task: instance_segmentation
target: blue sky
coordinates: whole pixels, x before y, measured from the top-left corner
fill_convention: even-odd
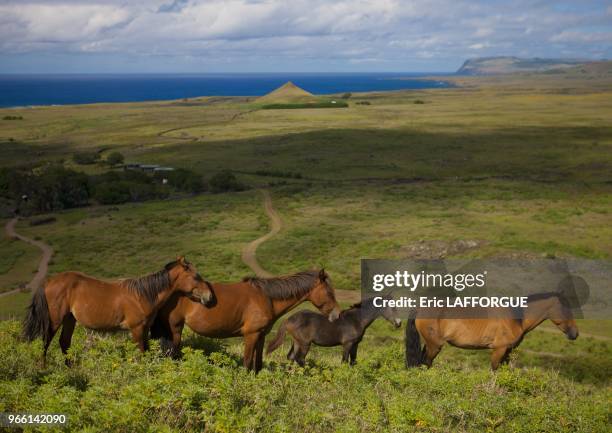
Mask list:
[[[502,55],[599,59],[612,57],[612,2],[599,0],[565,1],[490,0],[484,1],[444,0],[230,0],[226,1],[212,0],[66,0],[12,1],[0,0],[0,73],[153,72],[259,72],[412,71],[416,72],[455,71],[466,58]]]

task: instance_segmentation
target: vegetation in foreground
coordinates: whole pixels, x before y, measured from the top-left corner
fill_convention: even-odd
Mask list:
[[[20,327],[17,321],[0,322],[0,411],[67,413],[72,431],[104,432],[117,431],[147,432],[156,431],[275,431],[280,432],[439,431],[554,432],[605,431],[609,425],[610,403],[610,377],[612,344],[584,336],[569,344],[560,333],[534,332],[528,336],[515,357],[513,368],[504,367],[496,373],[489,372],[486,353],[445,348],[433,368],[404,370],[400,331],[393,331],[388,323],[380,321],[374,323],[360,346],[357,365],[352,368],[340,364],[340,353],[337,349],[314,348],[304,369],[288,363],[283,356],[289,345],[266,359],[264,370],[256,376],[240,367],[240,340],[211,340],[191,335],[186,339],[182,360],[175,361],[161,356],[156,342],[150,352],[142,355],[127,337],[86,332],[79,326],[69,353],[76,365],[66,368],[56,342],[52,344],[47,369],[39,368],[40,343],[26,344],[19,340]],[[553,353],[531,352],[544,346]]]

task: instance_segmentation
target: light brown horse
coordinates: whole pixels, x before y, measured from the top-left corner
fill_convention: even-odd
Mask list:
[[[575,340],[579,333],[572,311],[566,299],[557,293],[552,292],[528,296],[528,307],[523,310],[522,318],[515,318],[510,310],[495,309],[496,318],[482,319],[445,319],[443,309],[435,319],[432,314],[417,311],[416,318],[409,319],[405,332],[406,366],[412,367],[424,364],[430,367],[444,344],[448,343],[456,347],[468,349],[493,349],[491,356],[491,367],[494,371],[503,363],[507,362],[510,354],[521,342],[525,335],[549,318],[570,340]],[[421,337],[426,342],[421,349]]]
[[[324,270],[301,272],[293,275],[274,278],[246,278],[242,282],[226,284],[212,283],[215,299],[214,305],[205,307],[192,301],[187,297],[175,295],[161,309],[152,327],[151,333],[153,338],[161,338],[171,343],[171,353],[176,356],[180,345],[182,331],[185,324],[200,335],[213,338],[244,337],[244,365],[246,369],[258,371],[262,368],[265,337],[278,318],[302,302],[309,301],[332,321],[338,318],[340,311],[328,276]]]
[[[40,336],[44,341],[43,361],[44,365],[47,349],[61,325],[60,348],[65,355],[70,347],[74,327],[77,322],[90,329],[103,330],[129,329],[133,339],[141,351],[146,350],[149,327],[157,312],[173,293],[178,292],[183,293],[205,304],[212,300],[213,294],[209,284],[197,272],[194,266],[180,256],[176,261],[167,264],[161,271],[139,278],[121,280],[110,282],[102,281],[77,272],[66,272],[58,274],[48,280],[44,288],[38,289],[33,295],[24,323],[24,335],[30,342]]]

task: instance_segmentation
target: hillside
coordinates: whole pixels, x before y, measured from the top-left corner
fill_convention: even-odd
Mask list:
[[[540,72],[575,67],[589,62],[583,60],[573,59],[554,59],[532,58],[527,59],[515,57],[484,57],[466,60],[462,66],[457,70],[456,74],[461,75],[488,75],[503,74],[521,72]]]
[[[315,102],[319,100],[311,93],[297,86],[290,81],[280,87],[269,93],[257,99],[257,102],[268,103],[284,103],[307,102]]]

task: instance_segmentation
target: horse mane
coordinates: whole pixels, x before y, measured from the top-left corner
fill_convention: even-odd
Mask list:
[[[555,297],[559,299],[559,300],[563,306],[570,307],[569,301],[562,293],[556,292],[544,292],[542,293],[537,293],[528,295],[527,302],[535,301],[539,300],[543,300]]]
[[[243,278],[243,282],[246,282],[261,290],[268,296],[273,299],[288,299],[302,296],[308,293],[314,286],[319,277],[319,271],[314,270],[299,272],[292,275],[270,278],[248,277]]]
[[[158,294],[166,289],[171,285],[169,271],[177,265],[179,261],[174,261],[165,265],[164,269],[154,273],[140,277],[121,280],[121,285],[127,288],[129,292],[148,301],[149,303],[154,304]]]

